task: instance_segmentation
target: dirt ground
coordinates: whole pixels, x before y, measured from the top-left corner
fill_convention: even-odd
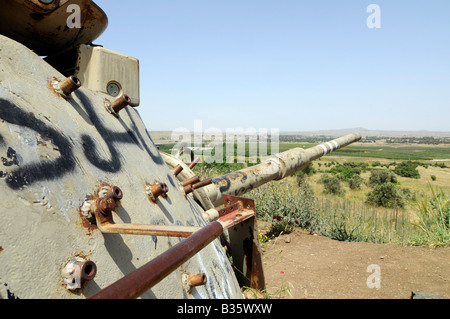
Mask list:
[[[344,242],[335,241],[319,235],[313,235],[298,229],[288,235],[282,235],[273,240],[266,242],[263,246],[263,261],[267,290],[272,298],[293,299],[411,299],[413,291],[438,295],[446,299],[450,299],[450,248],[408,247],[390,244],[379,244]],[[263,231],[269,227],[269,223],[258,221],[259,230]],[[367,268],[375,264],[375,268]]]

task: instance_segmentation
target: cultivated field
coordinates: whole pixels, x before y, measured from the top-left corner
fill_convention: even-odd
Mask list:
[[[308,170],[281,181],[271,182],[245,195],[255,200],[257,212],[266,281],[266,291],[247,290],[249,298],[305,298],[309,299],[334,298],[390,298],[410,299],[413,291],[427,292],[450,298],[450,266],[448,259],[450,251],[450,146],[448,138],[433,140],[427,145],[428,138],[419,137],[415,139],[398,138],[389,140],[382,138],[367,139],[335,152],[313,162]],[[375,171],[391,171],[395,177],[395,190],[402,190],[401,194],[405,194],[403,207],[386,207],[367,204],[368,195],[377,186],[369,183]],[[252,164],[209,164],[201,163],[193,171],[204,178],[219,176]],[[302,139],[291,135],[279,145],[280,152],[297,147],[308,148],[331,139],[327,137],[296,141]],[[339,176],[342,192],[335,194],[326,193],[323,179],[326,175]],[[404,177],[393,173],[402,162],[413,162],[419,175],[417,178]],[[368,283],[368,265],[375,265],[381,268],[381,286],[373,290]],[[355,188],[344,177],[350,166],[363,181]],[[160,151],[170,152],[175,144],[168,143],[170,136],[159,134]]]
[[[260,218],[270,221],[284,221],[293,226],[312,227],[314,231],[318,231],[334,239],[383,243],[423,244],[425,241],[418,232],[418,228],[414,225],[420,221],[420,212],[418,207],[431,200],[437,194],[450,195],[450,148],[449,139],[445,137],[434,138],[424,137],[405,138],[401,137],[366,137],[359,142],[336,151],[311,163],[307,175],[300,173],[281,181],[272,182],[245,195],[256,200]],[[418,178],[404,177],[396,173],[395,188],[403,193],[401,207],[373,205],[367,203],[368,194],[374,190],[374,185],[368,185],[373,171],[384,170],[395,172],[396,166],[403,162],[412,162],[417,166]],[[254,164],[248,162],[249,144],[247,141],[245,163],[200,164],[194,169],[197,174],[209,177],[216,177]],[[294,148],[308,148],[332,139],[332,136],[297,136],[292,134],[288,136],[280,136],[279,153]],[[170,143],[171,138],[169,133],[159,132],[151,135],[162,152],[171,153],[176,144]],[[339,194],[326,192],[322,180],[325,175],[338,176],[341,180]],[[361,181],[357,187],[351,187],[349,182],[339,170],[347,165],[359,167],[355,170]],[[299,181],[300,176],[307,182],[300,186]],[[210,141],[204,141],[203,147],[211,146]],[[306,208],[304,201],[313,203]],[[245,159],[236,155],[235,161]],[[301,220],[305,218],[313,218],[313,220]],[[223,144],[224,153],[227,145]],[[290,208],[284,205],[290,203]]]

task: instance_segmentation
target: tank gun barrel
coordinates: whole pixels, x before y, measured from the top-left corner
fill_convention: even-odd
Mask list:
[[[240,196],[262,185],[274,180],[280,180],[292,175],[306,168],[310,162],[351,144],[360,140],[362,136],[358,133],[353,133],[319,145],[307,149],[297,148],[271,156],[263,163],[212,179],[212,184],[205,188],[211,201],[216,208],[223,204],[223,194],[227,195]]]

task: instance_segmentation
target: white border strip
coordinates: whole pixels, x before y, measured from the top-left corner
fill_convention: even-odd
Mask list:
[[[326,142],[326,143],[330,148],[330,152],[333,152],[334,151],[334,147],[333,144],[329,143],[331,142]]]
[[[324,152],[323,156],[324,155],[325,156],[328,152],[328,150],[325,145],[321,144],[319,146],[323,148]]]

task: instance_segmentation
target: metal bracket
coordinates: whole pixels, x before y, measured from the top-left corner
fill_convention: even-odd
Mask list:
[[[265,281],[263,269],[261,247],[259,241],[255,205],[254,200],[246,198],[229,195],[223,195],[224,203],[228,206],[218,211],[222,219],[228,215],[236,211],[253,211],[252,217],[240,223],[234,225],[234,227],[228,229],[228,236],[227,250],[232,259],[237,279],[241,286],[245,286],[261,290],[265,290]]]

